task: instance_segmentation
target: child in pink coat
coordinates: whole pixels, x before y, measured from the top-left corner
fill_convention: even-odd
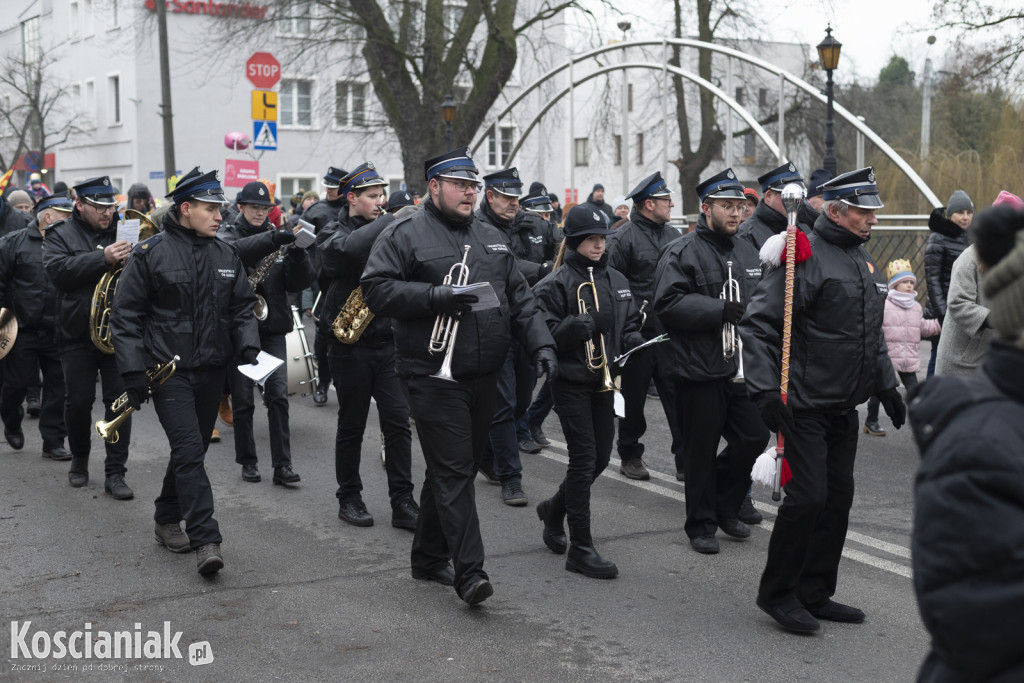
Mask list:
[[[906,390],[918,385],[917,373],[920,369],[920,344],[922,337],[938,336],[941,324],[936,319],[924,319],[922,307],[916,300],[916,280],[908,260],[898,259],[891,262],[888,267],[888,294],[884,309],[883,330],[890,358]],[[878,424],[879,402],[875,396],[868,401],[867,417],[863,431],[874,436],[885,436],[886,432]]]

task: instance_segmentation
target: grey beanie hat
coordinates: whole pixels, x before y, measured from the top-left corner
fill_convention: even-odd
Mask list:
[[[1017,232],[1015,248],[982,276],[982,287],[986,302],[990,310],[989,321],[1000,337],[1011,340],[1019,338],[1024,331],[1024,232]]]
[[[947,217],[955,213],[962,211],[974,211],[974,205],[972,201],[965,191],[961,190],[955,190],[948,200],[946,209]]]

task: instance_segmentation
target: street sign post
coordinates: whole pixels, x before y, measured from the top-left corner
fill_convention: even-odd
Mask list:
[[[264,121],[254,120],[253,148],[257,150],[277,150],[277,139],[276,122],[272,121]]]
[[[277,109],[278,93],[274,91],[262,90],[252,90],[252,120],[277,121]]]
[[[281,65],[274,56],[267,52],[256,52],[246,61],[246,76],[256,88],[267,90],[274,87],[280,79],[281,73]]]

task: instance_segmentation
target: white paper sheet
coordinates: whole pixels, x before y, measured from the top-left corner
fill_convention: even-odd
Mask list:
[[[310,224],[300,220],[300,227],[294,231],[296,237],[296,241],[293,246],[296,247],[305,249],[315,243],[316,237]],[[308,224],[309,229],[305,228]]]
[[[140,223],[139,219],[123,220],[117,224],[117,241],[126,240],[132,248],[139,242]]]
[[[662,334],[646,342],[615,358],[613,361],[621,367],[625,365],[629,358],[634,352],[654,344],[666,341],[668,340],[668,334]]]
[[[281,359],[279,359],[261,350],[258,355],[256,365],[248,364],[239,365],[238,369],[242,374],[251,379],[261,386],[263,385],[267,378],[271,374],[285,362]]]
[[[461,286],[453,286],[453,290],[456,294],[461,293],[468,293],[475,294],[479,300],[471,305],[471,310],[474,311],[486,310],[500,306],[500,302],[490,283],[485,281]]]

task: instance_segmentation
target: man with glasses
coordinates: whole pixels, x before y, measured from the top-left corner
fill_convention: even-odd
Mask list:
[[[65,418],[69,448],[72,454],[68,483],[73,487],[84,487],[89,481],[88,463],[93,431],[92,410],[96,393],[96,374],[100,375],[105,420],[114,419],[110,404],[125,391],[114,355],[105,353],[95,346],[90,335],[90,312],[95,285],[107,271],[122,266],[130,251],[130,244],[124,240],[116,240],[117,207],[116,191],[107,175],[88,179],[73,187],[76,197],[71,217],[48,228],[42,247],[43,268],[58,291],[57,342],[66,383]],[[134,494],[124,478],[131,439],[131,417],[118,428],[119,440],[115,443],[105,443],[105,492],[118,500],[132,499]]]
[[[554,344],[531,292],[502,234],[473,216],[479,190],[478,170],[465,147],[425,161],[428,197],[421,202],[422,209],[388,227],[375,242],[361,280],[365,300],[374,314],[393,318],[397,375],[405,381],[426,465],[426,477],[421,489],[420,512],[411,554],[412,577],[454,586],[461,599],[474,606],[494,593],[483,566],[484,554],[475,502],[474,478],[477,466],[474,456],[485,448],[494,411],[497,376],[504,363],[513,335],[526,349],[540,374],[558,372]],[[499,305],[472,310],[479,297],[443,283],[453,266],[465,262],[467,283],[485,283],[493,290]],[[437,318],[443,316],[459,324],[449,337],[452,381],[436,376],[446,354],[427,350]],[[460,280],[457,267],[451,280]]]
[[[762,273],[758,253],[748,241],[735,238],[747,202],[742,187],[730,168],[702,182],[696,189],[701,201],[701,214],[694,229],[668,247],[659,261],[655,279],[655,314],[668,333],[669,341],[658,345],[658,361],[674,382],[677,416],[683,446],[686,500],[685,531],[695,552],[710,554],[719,552],[716,530],[738,539],[750,537],[750,528],[737,517],[749,487],[752,464],[768,443],[769,434],[739,375],[740,350],[725,347],[723,325],[737,325]],[[738,284],[738,296],[722,296],[730,277]],[[722,437],[729,447],[722,457],[715,457]]]
[[[656,337],[664,331],[653,311],[655,269],[664,246],[679,237],[679,232],[669,224],[673,203],[670,189],[658,171],[643,180],[627,197],[633,204],[630,220],[607,237],[609,264],[628,278],[635,303],[645,317],[641,333],[647,340]],[[650,476],[642,460],[645,447],[640,441],[647,428],[644,410],[652,377],[657,388],[672,437],[671,450],[675,457],[677,472],[682,471],[682,451],[674,404],[673,389],[667,378],[666,369],[660,366],[656,352],[649,347],[633,354],[621,373],[621,391],[625,406],[625,417],[620,420],[617,448],[621,463],[619,472],[630,479],[645,480]]]

